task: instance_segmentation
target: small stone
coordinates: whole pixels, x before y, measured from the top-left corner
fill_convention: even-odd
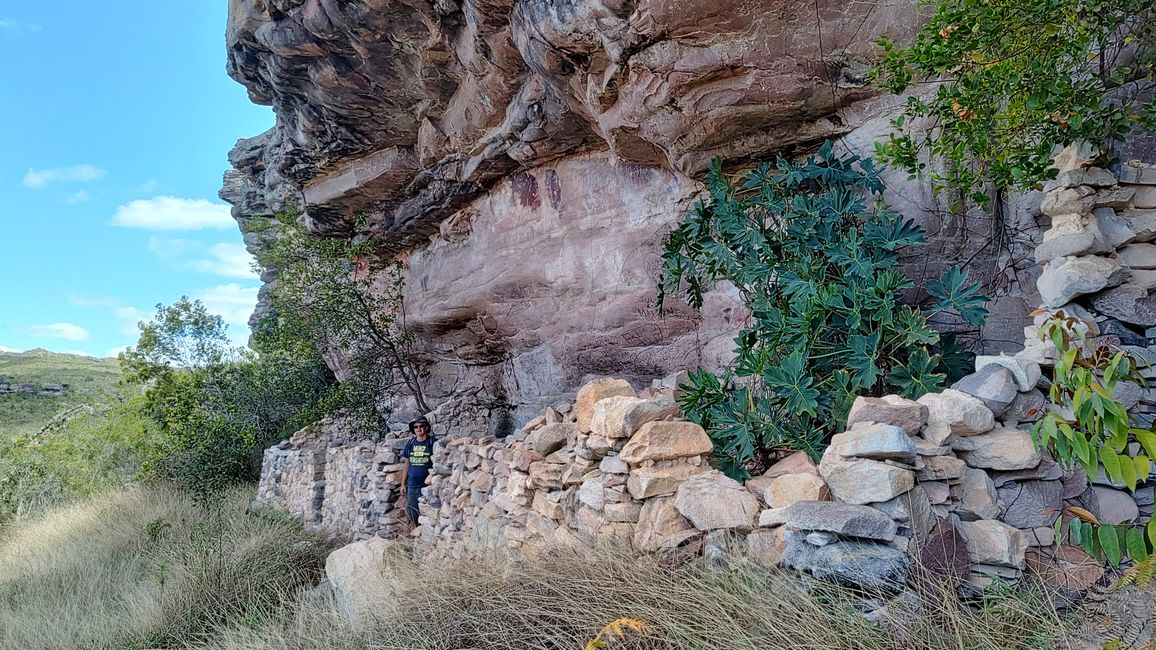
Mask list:
[[[1064,172],[1058,175],[1056,181],[1057,185],[1064,187],[1074,187],[1083,185],[1101,188],[1111,187],[1117,185],[1117,179],[1110,171],[1096,167],[1088,167]]]
[[[623,502],[619,503],[609,503],[604,506],[603,511],[603,515],[607,521],[623,523],[634,523],[639,521],[641,510],[643,504],[636,502]]]
[[[674,504],[674,497],[660,497],[647,500],[642,506],[639,515],[638,523],[632,544],[637,552],[655,552],[671,537],[681,532],[693,529],[693,525],[680,514]]]
[[[1104,574],[1104,567],[1081,549],[1067,545],[1060,545],[1052,551],[1044,552],[1029,550],[1026,555],[1026,567],[1028,571],[1049,586],[1054,588],[1082,592],[1086,591],[1099,582]]]
[[[1034,253],[1037,264],[1045,264],[1053,259],[1069,256],[1112,252],[1112,247],[1108,245],[1096,219],[1090,215],[1074,214],[1057,214],[1052,217],[1052,227],[1044,233],[1041,243],[1037,246]]]
[[[919,486],[923,487],[928,497],[929,503],[936,505],[946,503],[950,498],[950,490],[948,485],[943,482],[930,481],[926,482],[921,482]]]
[[[829,498],[829,491],[822,478],[808,473],[797,473],[784,475],[773,479],[763,494],[764,501],[769,508],[783,508],[800,501],[822,501]]]
[[[904,469],[876,461],[866,460],[843,461],[834,459],[828,464],[825,455],[824,463],[820,465],[820,471],[835,498],[846,503],[858,505],[889,500],[910,490],[914,485],[914,473],[910,470]]]
[[[773,465],[763,474],[763,478],[773,479],[773,478],[787,474],[804,473],[809,473],[819,476],[818,467],[805,452],[800,451],[791,454]]]
[[[1123,282],[1127,276],[1126,270],[1116,261],[1108,258],[1093,256],[1085,257],[1062,257],[1050,261],[1037,281],[1037,287],[1045,306],[1054,308],[1064,304],[1081,295],[1095,293]]]
[[[1134,207],[1139,209],[1152,208],[1156,208],[1156,186],[1140,185],[1131,185],[1127,186],[1121,186],[1125,189],[1132,190],[1133,194],[1131,200]]]
[[[967,464],[962,460],[953,456],[932,456],[924,459],[924,466],[916,471],[916,480],[921,481],[942,481],[961,478],[967,468]]]
[[[1055,530],[1051,527],[1040,527],[1029,530],[1024,530],[1028,540],[1029,547],[1049,547],[1055,544]]]
[[[1007,410],[1012,402],[1018,394],[1018,389],[1015,377],[1009,369],[1001,365],[991,364],[957,381],[952,388],[981,400],[993,413],[994,417],[1001,417]]]
[[[1156,325],[1156,296],[1151,296],[1146,289],[1131,283],[1126,283],[1095,296],[1092,300],[1092,306],[1105,315],[1133,325],[1144,327]]]
[[[807,543],[805,534],[788,535],[782,563],[797,570],[810,572],[815,578],[845,586],[878,592],[897,593],[906,583],[910,561],[904,553],[891,546],[881,544],[861,542],[838,542],[819,547]]]
[[[593,434],[604,436],[611,439],[627,438],[634,434],[640,427],[648,422],[659,420],[679,414],[679,409],[673,399],[660,397],[648,400],[644,400],[626,396],[614,396],[595,403],[591,424]]]
[[[1062,484],[1058,481],[1026,481],[1019,483],[1008,483],[997,489],[999,499],[1005,506],[1005,510],[1000,519],[1011,526],[1022,529],[1031,529],[1051,526],[1060,515],[1062,508]]]
[[[1119,218],[1123,220],[1136,235],[1135,240],[1141,242],[1145,242],[1156,239],[1156,210],[1148,209],[1137,209],[1118,213]],[[1138,205],[1137,208],[1143,207]]]
[[[1138,506],[1135,500],[1126,492],[1103,486],[1096,485],[1092,487],[1096,497],[1096,507],[1092,510],[1101,523],[1107,525],[1118,525],[1136,521],[1140,515]]]
[[[687,464],[680,464],[670,467],[640,467],[633,470],[629,475],[626,486],[630,495],[636,499],[647,499],[653,497],[674,494],[682,482],[691,476],[701,473],[707,469]]]
[[[907,462],[913,462],[917,455],[914,441],[902,428],[887,424],[880,424],[872,422],[846,432],[834,435],[828,448],[828,453],[833,453],[845,458],[860,458],[880,460],[892,459]]]
[[[1156,269],[1156,244],[1146,243],[1134,243],[1126,246],[1116,252],[1116,261],[1122,265],[1134,269]]]
[[[549,455],[565,446],[568,437],[574,433],[574,427],[567,423],[557,423],[553,424],[545,424],[528,434],[525,443],[531,450],[543,456]]]
[[[811,532],[806,534],[805,539],[806,542],[814,546],[825,546],[834,543],[838,541],[838,537],[831,533],[819,532]]]
[[[959,436],[971,436],[991,430],[995,425],[994,416],[991,410],[985,406],[981,400],[954,389],[947,389],[939,393],[929,393],[919,398],[918,402],[928,407],[928,426],[938,423],[946,424],[950,429],[950,433]],[[935,444],[943,444],[943,442],[928,437],[926,427],[923,435]]]
[[[1156,185],[1156,167],[1144,163],[1136,160],[1126,162],[1119,167],[1118,178],[1120,183],[1151,185]]]
[[[1043,214],[1053,217],[1068,214],[1084,214],[1090,212],[1095,204],[1095,193],[1088,188],[1059,188],[1046,192],[1039,208]]]
[[[1047,400],[1042,391],[1037,388],[1031,391],[1018,393],[1003,415],[1007,422],[1034,422],[1040,420],[1046,413]]]
[[[618,396],[637,397],[636,391],[626,380],[611,378],[602,378],[589,382],[578,391],[574,406],[578,430],[583,433],[591,433],[591,422],[595,405],[600,401],[609,397]]]
[[[999,365],[1011,371],[1015,379],[1019,391],[1028,391],[1036,388],[1042,375],[1038,364],[1002,355],[978,355],[975,361],[976,370],[978,371],[990,365]]]
[[[1097,207],[1093,212],[1097,224],[1107,246],[1113,250],[1136,240],[1137,235],[1128,222],[1119,216],[1113,208],[1118,207],[1127,207],[1127,202],[1110,201],[1109,203],[1115,205],[1101,205],[1101,201],[1108,197],[1102,193],[1097,201]],[[1124,188],[1117,188],[1111,192],[1117,196],[1122,195],[1131,196],[1132,191]]]
[[[956,439],[953,446],[969,465],[976,468],[1002,470],[1006,471],[1032,468],[1038,466],[1042,459],[1034,444],[1029,432],[1010,428],[1001,428],[982,435]]]
[[[675,499],[675,508],[700,530],[732,529],[747,530],[753,528],[760,509],[757,499],[735,481],[715,469],[686,479],[678,488]]]
[[[847,417],[847,428],[852,429],[856,423],[871,422],[894,425],[901,428],[909,435],[917,435],[927,421],[927,408],[917,402],[895,395],[889,395],[879,398],[860,396],[855,399]]]
[[[800,501],[787,508],[785,514],[785,524],[789,529],[808,531],[825,531],[845,537],[853,537],[889,541],[895,537],[896,526],[890,517],[875,508],[828,501]]]
[[[711,454],[713,446],[711,440],[700,426],[690,422],[670,421],[648,422],[642,426],[619,453],[621,459],[633,466],[639,465],[645,461],[660,461]]]
[[[959,529],[965,540],[966,545],[973,563],[994,565],[1019,569],[1023,568],[1028,539],[1023,532],[1002,522],[991,520],[982,520],[973,522],[960,522]]]
[[[788,508],[773,508],[760,511],[758,522],[759,527],[766,528],[781,526],[786,523]]]
[[[629,465],[617,456],[607,456],[601,459],[599,466],[600,471],[606,474],[628,474],[630,471]]]
[[[758,565],[766,567],[777,567],[787,546],[783,540],[782,529],[777,530],[755,530],[747,535],[747,558]]]
[[[900,524],[911,529],[917,539],[923,540],[935,526],[938,520],[923,484],[914,486],[911,490],[888,501],[870,504],[874,508],[881,511]]]

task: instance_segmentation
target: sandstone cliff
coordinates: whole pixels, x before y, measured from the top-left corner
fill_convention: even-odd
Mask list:
[[[408,258],[407,310],[433,368],[429,393],[436,400],[467,393],[488,411],[514,409],[504,429],[575,389],[590,375],[612,374],[643,383],[681,368],[724,361],[743,315],[733,295],[716,290],[702,314],[679,310],[660,320],[650,310],[661,238],[681,217],[700,189],[696,179],[715,156],[734,164],[807,149],[828,138],[841,138],[841,146],[864,153],[885,130],[895,99],[876,96],[866,79],[878,36],[887,33],[902,38],[918,26],[913,0],[785,2],[778,0],[634,0],[438,0],[434,2],[385,0],[229,0],[229,73],[248,88],[252,100],[276,108],[276,127],[235,147],[221,196],[232,203],[237,220],[264,219],[290,202],[304,207],[307,227],[324,236],[376,235],[390,252]],[[887,198],[932,233],[931,255],[911,262],[912,273],[925,273],[952,257],[968,257],[976,274],[1010,299],[993,306],[992,346],[1015,345],[1026,314],[1035,272],[1018,263],[1036,230],[1031,212],[1010,205],[1001,215],[951,215],[925,189],[898,176]],[[995,237],[1008,223],[1024,242]],[[366,216],[366,233],[354,233],[354,215]],[[250,247],[263,244],[250,233]]]

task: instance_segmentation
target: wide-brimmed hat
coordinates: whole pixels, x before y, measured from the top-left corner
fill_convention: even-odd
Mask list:
[[[425,425],[427,429],[433,429],[429,421],[426,417],[422,416],[409,422],[409,429],[412,434],[416,429],[417,425],[421,424]]]

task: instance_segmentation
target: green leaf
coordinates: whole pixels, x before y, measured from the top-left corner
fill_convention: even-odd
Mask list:
[[[1126,544],[1129,557],[1138,562],[1146,559],[1149,554],[1147,542],[1145,540],[1144,531],[1140,528],[1129,528],[1126,533]]]
[[[1121,460],[1118,454],[1109,447],[1106,446],[1100,449],[1100,462],[1104,467],[1107,476],[1113,480],[1123,482],[1124,480],[1124,474],[1121,468]]]
[[[1148,540],[1153,547],[1156,548],[1156,518],[1152,518],[1146,526]]]
[[[1130,432],[1142,446],[1149,458],[1156,458],[1156,433],[1148,430],[1134,429]]]
[[[845,362],[845,367],[852,371],[851,377],[855,387],[862,389],[868,389],[874,386],[882,372],[876,364],[880,337],[881,333],[877,331],[869,335],[851,335],[848,340],[850,352]]]
[[[805,375],[804,369],[805,361],[801,352],[795,352],[782,361],[778,367],[769,368],[764,374],[764,380],[769,387],[785,400],[785,406],[789,411],[817,416],[819,391],[812,387],[814,379]]]
[[[968,273],[953,265],[941,275],[940,279],[928,282],[925,286],[926,292],[939,300],[931,309],[938,312],[955,310],[968,325],[979,326],[985,321],[988,310],[985,305],[989,298],[980,293],[980,285],[976,283],[968,283]]]
[[[1105,555],[1113,567],[1117,567],[1122,559],[1120,541],[1116,530],[1114,526],[1101,525],[1097,531],[1097,537]]]
[[[915,348],[911,352],[905,365],[898,366],[888,374],[888,381],[898,389],[901,395],[910,399],[916,399],[925,394],[939,390],[946,379],[946,375],[936,371],[941,365],[939,356],[930,356],[925,348]]]

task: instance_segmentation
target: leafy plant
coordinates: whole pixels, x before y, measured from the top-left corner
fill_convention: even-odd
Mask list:
[[[1077,542],[1093,558],[1106,558],[1113,567],[1119,566],[1122,561],[1129,558],[1135,562],[1142,562],[1150,557],[1156,545],[1156,526],[1150,522],[1146,528],[1126,525],[1108,525],[1086,522],[1076,517],[1069,522],[1069,533],[1072,540]],[[1061,525],[1057,518],[1056,527]]]
[[[1099,145],[1123,138],[1137,123],[1151,130],[1156,124],[1156,114],[1151,96],[1156,49],[1153,45],[1156,11],[1149,0],[937,0],[933,15],[910,45],[901,47],[888,38],[880,41],[885,54],[874,74],[884,88],[896,94],[910,93],[902,112],[892,123],[898,132],[876,145],[879,158],[908,170],[915,177],[928,177],[938,190],[950,185],[970,192],[971,200],[987,203],[986,185],[1029,189],[1056,175],[1051,159],[1056,147],[1084,141]],[[928,168],[926,157],[944,162],[943,172]]]
[[[344,386],[346,414],[369,424],[387,413],[387,407],[380,404],[382,397],[404,392],[410,394],[420,412],[429,412],[422,383],[427,372],[413,350],[414,337],[405,324],[403,264],[379,257],[375,252],[376,243],[371,240],[325,239],[311,235],[299,221],[296,210],[290,209],[278,215],[278,231],[273,244],[258,254],[258,264],[276,274],[276,285],[271,295],[275,313],[257,326],[258,341],[266,329],[291,333],[310,347],[341,350],[353,370]]]
[[[1033,436],[1038,447],[1049,449],[1062,464],[1070,466],[1078,461],[1091,478],[1103,466],[1107,476],[1134,491],[1138,482],[1149,475],[1152,457],[1156,457],[1156,432],[1132,427],[1132,419],[1126,408],[1112,396],[1121,381],[1131,381],[1142,386],[1147,385],[1134,358],[1126,352],[1101,345],[1092,349],[1086,338],[1087,327],[1079,320],[1060,311],[1040,327],[1040,338],[1054,344],[1060,356],[1054,367],[1049,399],[1058,408],[1052,410],[1033,426]],[[1130,444],[1137,443],[1141,450],[1133,455]]]
[[[855,395],[891,391],[913,398],[942,386],[949,373],[956,374],[965,355],[955,346],[948,361],[935,350],[941,336],[928,326],[925,314],[900,300],[915,285],[898,270],[900,250],[923,244],[923,230],[876,199],[884,188],[872,160],[837,156],[828,141],[815,156],[797,164],[780,158],[775,166],[763,163],[736,181],[728,178],[717,159],[705,181],[709,199],[701,201],[666,241],[656,304],[662,310],[669,295],[682,294],[691,307],[701,308],[706,291],[722,280],[736,287],[751,315],[751,325],[737,334],[735,362],[719,376],[701,369],[692,373],[682,401],[683,411],[710,432],[725,470],[740,477],[746,464],[765,460],[777,449],[804,449],[816,455],[830,434],[839,431]],[[967,273],[953,268],[928,287],[931,312],[954,311],[970,326],[980,326],[987,313],[977,284],[968,282]]]

